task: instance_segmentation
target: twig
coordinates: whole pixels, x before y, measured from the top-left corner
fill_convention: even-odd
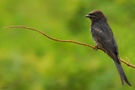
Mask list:
[[[135,65],[134,65],[129,62],[124,61],[124,60],[121,59],[119,60],[128,66],[131,67],[135,69]]]
[[[93,49],[96,49],[97,47],[96,46],[92,46],[92,45],[80,42],[71,40],[62,40],[54,38],[46,34],[45,33],[38,30],[37,29],[25,26],[18,25],[16,26],[11,26],[5,27],[2,29],[9,28],[22,28],[35,31],[41,34],[50,39],[54,41],[61,42],[65,42],[72,43],[84,46],[89,47]],[[120,61],[130,67],[135,68],[135,65],[132,64],[121,59],[120,60]],[[97,49],[99,49],[103,51],[103,52],[105,51],[100,48]]]
[[[80,45],[89,47],[95,49],[97,47],[93,46],[92,46],[88,44],[80,42],[69,40],[61,40],[54,38],[53,38],[46,34],[34,28],[29,27],[25,26],[11,26],[7,27],[3,27],[6,28],[22,28],[35,31],[39,33],[52,40],[59,42],[65,42],[74,43]]]

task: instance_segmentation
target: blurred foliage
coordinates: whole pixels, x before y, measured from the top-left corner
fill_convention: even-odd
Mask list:
[[[0,0],[0,28],[1,26],[0,35],[0,90],[134,90],[135,86],[135,81],[134,77],[135,73],[135,70],[126,66],[127,65],[122,64],[126,74],[130,81],[132,85],[132,87],[127,86],[126,83],[123,87],[121,84],[120,78],[113,62],[107,55],[100,51],[95,52],[90,48],[72,44],[64,43],[60,43],[50,40],[39,34],[35,32],[22,29],[2,29],[2,27],[14,25],[23,25],[32,27],[41,30],[51,36],[61,39],[67,39],[79,41],[87,43],[93,45],[95,45],[91,37],[89,29],[90,27],[90,21],[84,16],[93,10],[98,9],[102,10],[106,15],[108,17],[108,21],[113,31],[118,44],[121,58],[127,60],[129,59],[132,64],[135,64],[135,55],[134,57],[135,47],[134,37],[135,31],[135,22],[134,18],[135,14],[135,0],[103,0],[105,1],[97,0],[48,0]]]

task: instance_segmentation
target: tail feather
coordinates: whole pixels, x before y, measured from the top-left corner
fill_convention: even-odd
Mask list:
[[[115,64],[120,75],[121,80],[123,85],[124,85],[124,80],[130,87],[131,85],[126,76],[122,67],[120,63],[115,62]]]

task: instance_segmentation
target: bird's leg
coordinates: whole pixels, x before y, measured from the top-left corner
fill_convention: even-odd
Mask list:
[[[94,46],[93,50],[94,49],[96,51],[100,48],[98,46]]]
[[[94,49],[96,51],[99,49],[106,53],[106,51],[102,48],[101,48],[98,46],[94,46],[93,50]]]

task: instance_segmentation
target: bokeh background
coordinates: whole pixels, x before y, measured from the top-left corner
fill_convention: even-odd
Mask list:
[[[61,43],[53,41],[33,31],[22,29],[1,29],[4,27],[14,25],[23,25],[35,28],[40,30],[51,36],[59,39],[80,41],[88,44],[95,45],[90,34],[89,28],[90,28],[90,20],[85,18],[85,15],[89,13],[90,11],[98,9],[103,11],[106,15],[108,17],[108,21],[113,31],[118,44],[121,58],[127,61],[130,60],[131,63],[135,65],[135,0],[0,0],[0,63],[0,90],[135,90],[135,69],[129,67],[122,63],[122,65],[128,78],[132,85],[132,87],[130,87],[126,84],[122,86],[119,75],[113,62],[110,58],[101,51],[95,51],[90,48],[73,44],[67,43]]]

